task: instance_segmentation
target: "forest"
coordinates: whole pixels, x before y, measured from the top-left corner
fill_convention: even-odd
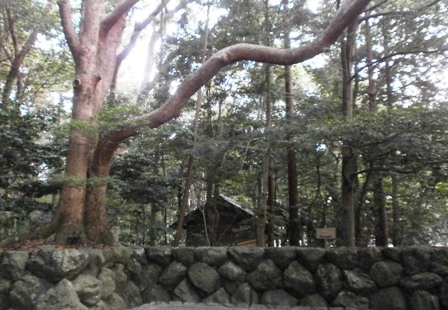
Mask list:
[[[203,213],[204,228],[210,220],[205,211],[219,194],[229,197],[254,214],[253,227],[257,246],[324,246],[324,241],[316,237],[317,228],[336,228],[336,238],[329,244],[349,247],[422,245],[448,246],[448,19],[448,1],[386,0],[317,1],[313,0],[71,0],[22,0],[14,1],[0,0],[0,241],[0,246],[25,238],[39,238],[58,243],[119,243],[140,246],[185,244],[184,217],[197,208]],[[218,245],[208,238],[209,246]]]

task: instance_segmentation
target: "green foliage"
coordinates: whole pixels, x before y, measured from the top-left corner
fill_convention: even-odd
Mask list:
[[[362,245],[372,245],[377,217],[373,194],[372,174],[382,178],[390,227],[397,224],[392,221],[393,200],[398,204],[400,213],[399,226],[403,244],[442,242],[439,236],[446,232],[448,188],[448,165],[446,85],[441,83],[446,70],[448,26],[446,17],[447,5],[442,0],[430,6],[418,1],[384,2],[370,13],[379,15],[369,20],[372,37],[373,77],[375,81],[378,112],[369,111],[367,90],[369,86],[364,19],[358,27],[353,73],[355,104],[353,121],[346,123],[341,114],[341,86],[340,51],[337,45],[317,61],[293,67],[294,89],[294,118],[286,123],[284,108],[284,67],[271,65],[272,84],[269,95],[266,80],[267,65],[241,62],[225,68],[205,87],[198,133],[194,137],[192,121],[194,97],[180,119],[157,129],[141,129],[141,135],[120,146],[111,168],[111,178],[90,178],[86,185],[109,184],[108,209],[115,227],[120,229],[123,242],[134,244],[161,244],[169,242],[185,182],[186,168],[190,154],[195,158],[190,210],[203,205],[207,190],[214,189],[238,199],[245,207],[254,208],[259,200],[263,158],[270,146],[270,168],[275,182],[276,206],[269,218],[276,223],[280,235],[285,235],[288,201],[286,149],[291,148],[296,152],[298,164],[300,224],[305,245],[320,245],[314,236],[314,228],[335,225],[341,210],[341,144],[349,143],[358,158],[355,189],[355,196],[359,214]],[[20,68],[20,75],[10,96],[14,109],[0,108],[0,208],[16,211],[24,216],[37,206],[34,202],[58,191],[62,184],[85,185],[86,180],[61,176],[69,131],[75,129],[96,139],[97,135],[116,129],[123,121],[142,114],[149,107],[137,106],[129,96],[116,92],[108,97],[93,125],[83,121],[66,121],[65,111],[71,98],[65,93],[72,88],[73,63],[62,37],[56,10],[44,15],[41,1],[17,1],[14,5],[0,0],[0,43],[0,87],[4,86],[15,49],[5,18],[7,8],[15,19],[17,40],[20,46],[36,26],[42,27],[42,34]],[[212,3],[212,10],[224,12],[221,17],[212,20],[206,57],[231,44],[244,42],[282,47],[284,35],[283,17],[288,14],[292,20],[292,47],[301,46],[326,27],[335,10],[335,3],[324,2],[313,12],[308,5],[311,1],[290,1],[288,7],[264,1],[226,1]],[[162,41],[162,52],[157,58],[158,75],[153,88],[144,94],[150,107],[155,108],[164,103],[181,80],[201,64],[205,20],[197,12],[205,9],[208,4],[198,0],[173,17],[174,23]],[[273,105],[271,128],[265,128],[266,99],[268,95]],[[397,179],[399,193],[393,193],[392,177]]]

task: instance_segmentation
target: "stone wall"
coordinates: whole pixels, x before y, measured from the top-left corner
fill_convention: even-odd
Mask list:
[[[358,249],[334,248],[330,249],[285,247],[281,248],[208,247],[190,248],[154,247],[134,250],[124,247],[100,249],[70,249],[58,250],[46,245],[34,255],[20,251],[0,252],[0,309],[129,309],[144,303],[178,301],[193,303],[205,303],[234,304],[244,308],[253,304],[292,306],[348,307],[358,309],[419,309],[448,309],[448,249],[416,247],[402,249],[390,248],[381,249],[375,248]]]

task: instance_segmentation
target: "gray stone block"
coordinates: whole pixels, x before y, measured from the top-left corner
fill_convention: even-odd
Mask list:
[[[254,270],[263,259],[264,255],[264,249],[256,247],[229,247],[228,253],[231,258],[237,265],[241,266],[244,270],[249,272]]]
[[[439,310],[440,308],[439,298],[438,297],[433,295],[426,291],[417,291],[412,294],[410,301],[410,309],[413,310]]]
[[[391,287],[389,288],[382,289],[375,293],[370,296],[369,309],[374,310],[387,310],[391,309],[398,310],[407,310],[406,300],[401,290],[397,287]]]
[[[369,300],[368,298],[357,295],[355,293],[347,291],[341,291],[337,296],[332,303],[332,306],[345,308],[343,309],[351,308],[359,310],[369,309]]]
[[[340,247],[338,248],[331,248],[327,251],[326,255],[326,259],[331,263],[340,268],[348,270],[358,267],[359,263],[359,259],[357,250],[345,247]]]
[[[281,289],[277,289],[279,290],[271,290],[265,291],[262,295],[261,300],[260,300],[263,305],[267,305],[268,307],[277,306],[282,306],[293,307],[298,305],[299,304],[299,300],[298,299],[287,292]]]
[[[98,279],[88,274],[81,274],[73,280],[73,285],[82,303],[89,306],[93,306],[97,304],[101,299],[102,295],[101,297],[102,282]]]
[[[25,251],[8,251],[3,254],[2,259],[0,265],[0,276],[8,280],[15,281],[19,279],[25,274],[25,270],[27,262],[29,258],[29,253]]]
[[[194,254],[196,261],[205,263],[206,264],[210,266],[215,266],[217,267],[221,265],[226,262],[227,258],[227,247],[199,247],[195,249]]]
[[[276,289],[281,287],[283,279],[281,271],[270,258],[261,262],[256,268],[256,269],[247,276],[247,280],[255,290],[262,291],[270,289]]]
[[[400,281],[400,284],[406,291],[411,292],[418,290],[428,290],[436,287],[444,281],[438,274],[427,272],[416,274],[410,277],[405,278]]]
[[[35,310],[41,310],[60,309],[87,310],[88,308],[81,303],[78,297],[74,287],[72,283],[66,279],[62,279],[57,285],[51,288],[37,300]]]
[[[184,302],[189,302],[198,303],[201,299],[194,287],[190,282],[188,279],[184,279],[174,290],[173,295],[174,293],[174,300],[176,300]]]
[[[375,281],[378,286],[383,287],[388,287],[393,286],[399,283],[399,282],[403,276],[403,267],[399,264],[395,262],[391,261],[381,261],[383,262],[378,262],[373,265],[370,271],[370,277]]]
[[[215,269],[204,263],[198,262],[191,266],[188,270],[188,277],[191,282],[194,286],[200,290],[199,294],[203,291],[206,296],[217,290],[221,285],[220,277],[218,273]]]
[[[344,285],[342,280],[342,276],[341,272],[339,268],[332,264],[319,265],[317,269],[315,279],[316,277],[316,282],[318,289],[318,291],[327,301],[331,301],[343,289]]]
[[[294,293],[294,295],[299,297],[303,297],[307,295],[315,293],[317,290],[313,275],[305,268],[298,263],[300,262],[294,261],[289,266],[284,273],[284,285],[287,290]]]
[[[283,270],[287,268],[291,263],[297,259],[297,247],[286,246],[284,247],[278,248],[270,247],[265,249],[265,257],[269,259],[272,259],[277,266]]]
[[[165,268],[159,278],[159,281],[164,288],[170,291],[174,289],[185,277],[187,273],[187,267],[182,264],[182,263],[175,261],[174,261],[166,268]]]
[[[355,269],[351,270],[345,270],[343,273],[346,280],[346,285],[348,290],[360,295],[364,296],[368,295],[377,290],[377,287],[374,281],[365,273],[360,269]]]
[[[316,271],[317,267],[325,262],[326,250],[322,248],[311,248],[301,247],[296,249],[296,251],[298,259],[302,266],[313,272]]]
[[[236,305],[239,306],[250,306],[254,304],[258,304],[259,300],[258,293],[254,290],[252,288],[248,283],[241,283],[237,288],[235,292],[231,295],[231,302]]]

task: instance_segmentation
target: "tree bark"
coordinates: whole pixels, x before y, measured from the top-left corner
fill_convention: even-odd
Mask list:
[[[275,215],[275,183],[273,174],[271,169],[269,169],[268,180],[268,199],[267,204],[268,208],[268,212],[267,235],[267,246],[270,247],[274,247],[275,245],[275,227],[273,219],[274,219]]]
[[[110,163],[114,152],[110,151],[116,147],[106,143],[100,142],[97,147],[93,157],[93,162],[89,174],[90,184],[88,184],[86,198],[84,213],[84,225],[88,239],[93,242],[107,244],[114,244],[116,240],[114,240],[113,236],[109,229],[108,219],[105,204],[108,182],[107,178],[109,174]]]
[[[400,217],[401,210],[400,209],[398,197],[398,183],[397,178],[395,174],[391,174],[392,190],[392,220],[393,224],[392,229],[392,237],[391,235],[393,246],[396,247],[400,247],[402,242],[402,233]]]
[[[288,190],[289,218],[289,245],[294,246],[298,246],[301,239],[301,232],[299,220],[298,189],[297,162],[296,153],[292,146],[288,146],[287,151]],[[292,120],[294,116],[292,94],[293,88],[291,70],[291,66],[287,65],[284,69],[285,89],[285,94],[284,98],[285,102],[285,117],[287,126],[292,126]],[[284,45],[285,49],[290,49],[290,18],[285,14],[283,14],[283,21],[285,25],[284,38]],[[283,0],[282,3],[285,9],[288,7],[288,0]],[[288,134],[287,140],[291,141],[292,137]]]
[[[348,145],[343,145],[341,150],[342,156],[342,183],[341,202],[342,206],[340,220],[340,225],[339,230],[341,234],[341,245],[349,247],[355,247],[355,217],[353,187],[354,174],[356,171],[356,155],[355,155],[352,147]]]
[[[108,226],[106,211],[104,206],[107,184],[102,178],[108,176],[110,160],[117,145],[116,140],[110,138],[100,142],[95,117],[99,110],[112,81],[114,67],[109,65],[114,62],[125,23],[125,16],[129,10],[137,1],[127,1],[120,3],[105,19],[101,19],[104,8],[102,1],[84,0],[83,23],[80,34],[75,33],[71,18],[71,10],[67,0],[60,0],[58,3],[64,32],[75,62],[75,71],[72,125],[70,130],[68,154],[65,173],[66,177],[63,184],[59,206],[51,225],[56,233],[56,242],[60,243],[73,242],[82,242],[87,239],[103,243],[112,243]],[[88,178],[94,180],[87,186]]]
[[[263,155],[261,171],[260,190],[260,197],[258,205],[257,216],[258,216],[257,223],[257,232],[256,236],[257,242],[257,246],[261,247],[265,246],[267,241],[266,236],[266,225],[268,221],[269,197],[269,186],[270,164],[270,147],[271,149],[270,142],[266,139],[266,151]],[[265,101],[266,111],[265,115],[266,127],[267,128],[271,127],[272,115],[271,88],[271,73],[270,66],[266,66],[265,76],[266,90]]]
[[[387,246],[388,242],[388,230],[386,206],[386,202],[383,183],[383,176],[378,172],[373,172],[372,178],[373,192],[373,207],[376,215],[375,234],[375,242],[376,246]],[[374,114],[378,111],[377,100],[377,91],[376,82],[374,78],[373,53],[372,44],[372,37],[370,25],[370,21],[367,14],[365,21],[365,36],[367,53],[366,57],[368,69],[368,86],[367,90],[368,98],[368,107],[370,112]]]
[[[354,189],[357,165],[357,156],[349,141],[345,141],[341,151],[342,157],[342,168],[341,213],[338,230],[341,234],[341,245],[349,247],[355,247],[356,242],[355,233],[355,210]],[[352,66],[352,62],[354,50],[356,27],[355,22],[347,28],[346,38],[341,40],[342,85],[342,101],[343,113],[346,121],[349,122],[353,119],[353,105],[354,105],[352,81],[351,76]]]
[[[381,247],[386,247],[388,244],[388,227],[387,222],[386,201],[384,193],[383,181],[381,176],[377,176],[375,181],[373,185],[374,187],[373,198],[373,202],[376,215],[377,219],[375,227],[375,245]]]

